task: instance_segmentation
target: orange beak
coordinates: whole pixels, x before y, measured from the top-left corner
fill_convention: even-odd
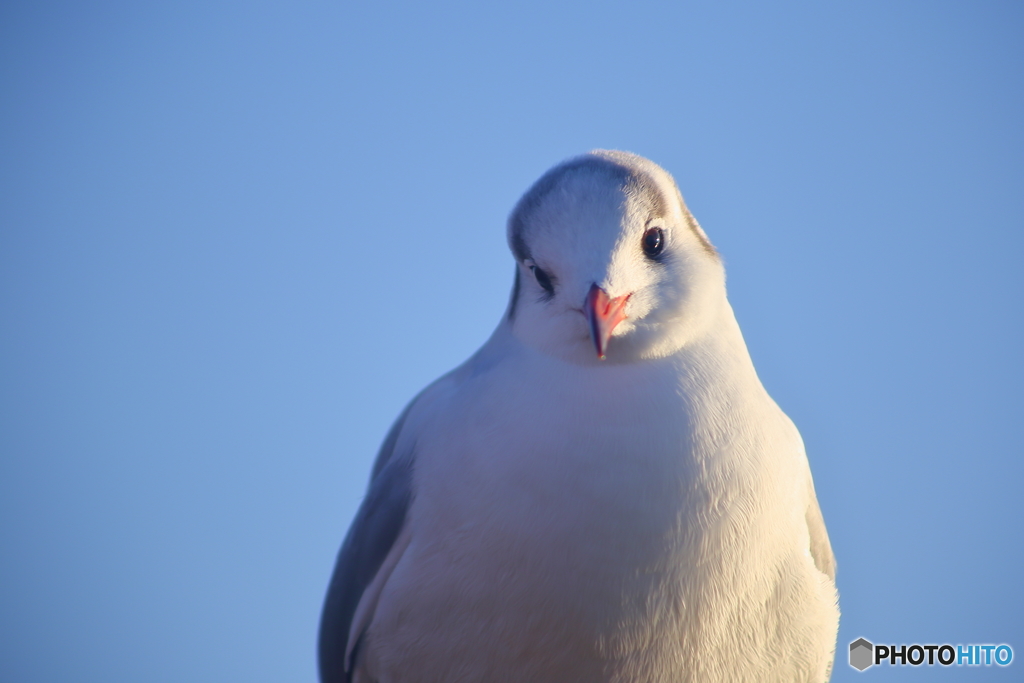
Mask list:
[[[589,325],[592,339],[599,359],[605,360],[607,344],[614,329],[620,322],[626,318],[625,307],[630,295],[621,296],[611,300],[605,291],[597,285],[593,283],[586,297],[585,310]]]

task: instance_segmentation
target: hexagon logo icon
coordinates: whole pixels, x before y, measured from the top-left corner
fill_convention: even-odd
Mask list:
[[[873,664],[873,644],[864,638],[860,638],[850,644],[849,661],[850,665],[859,671],[863,671]]]

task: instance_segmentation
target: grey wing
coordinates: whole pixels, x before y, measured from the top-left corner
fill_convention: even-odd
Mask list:
[[[323,683],[350,683],[352,675],[349,659],[354,662],[360,633],[351,633],[353,621],[364,593],[374,580],[402,530],[412,496],[412,453],[394,455],[398,436],[412,403],[411,402],[387,435],[375,462],[367,494],[361,505],[341,547],[322,611],[319,636],[318,653],[320,678]],[[350,635],[357,643],[349,644]]]

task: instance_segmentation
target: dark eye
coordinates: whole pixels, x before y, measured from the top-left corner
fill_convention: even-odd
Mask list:
[[[549,275],[540,268],[535,265],[531,265],[530,268],[534,275],[539,285],[547,292],[549,296],[554,294],[554,285]]]
[[[664,236],[661,228],[654,227],[647,230],[644,234],[642,240],[642,245],[644,253],[650,258],[656,258],[662,251],[664,244]]]

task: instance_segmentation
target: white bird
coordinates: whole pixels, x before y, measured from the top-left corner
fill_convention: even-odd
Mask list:
[[[832,555],[800,434],[761,386],[726,295],[723,261],[686,207],[671,175],[649,160],[624,152],[596,151],[561,163],[539,179],[518,202],[508,222],[508,240],[517,263],[511,303],[492,337],[469,360],[422,391],[396,420],[377,457],[368,490],[340,552],[323,610],[319,647],[321,681],[398,682],[632,683],[826,681],[831,673],[839,616]]]

